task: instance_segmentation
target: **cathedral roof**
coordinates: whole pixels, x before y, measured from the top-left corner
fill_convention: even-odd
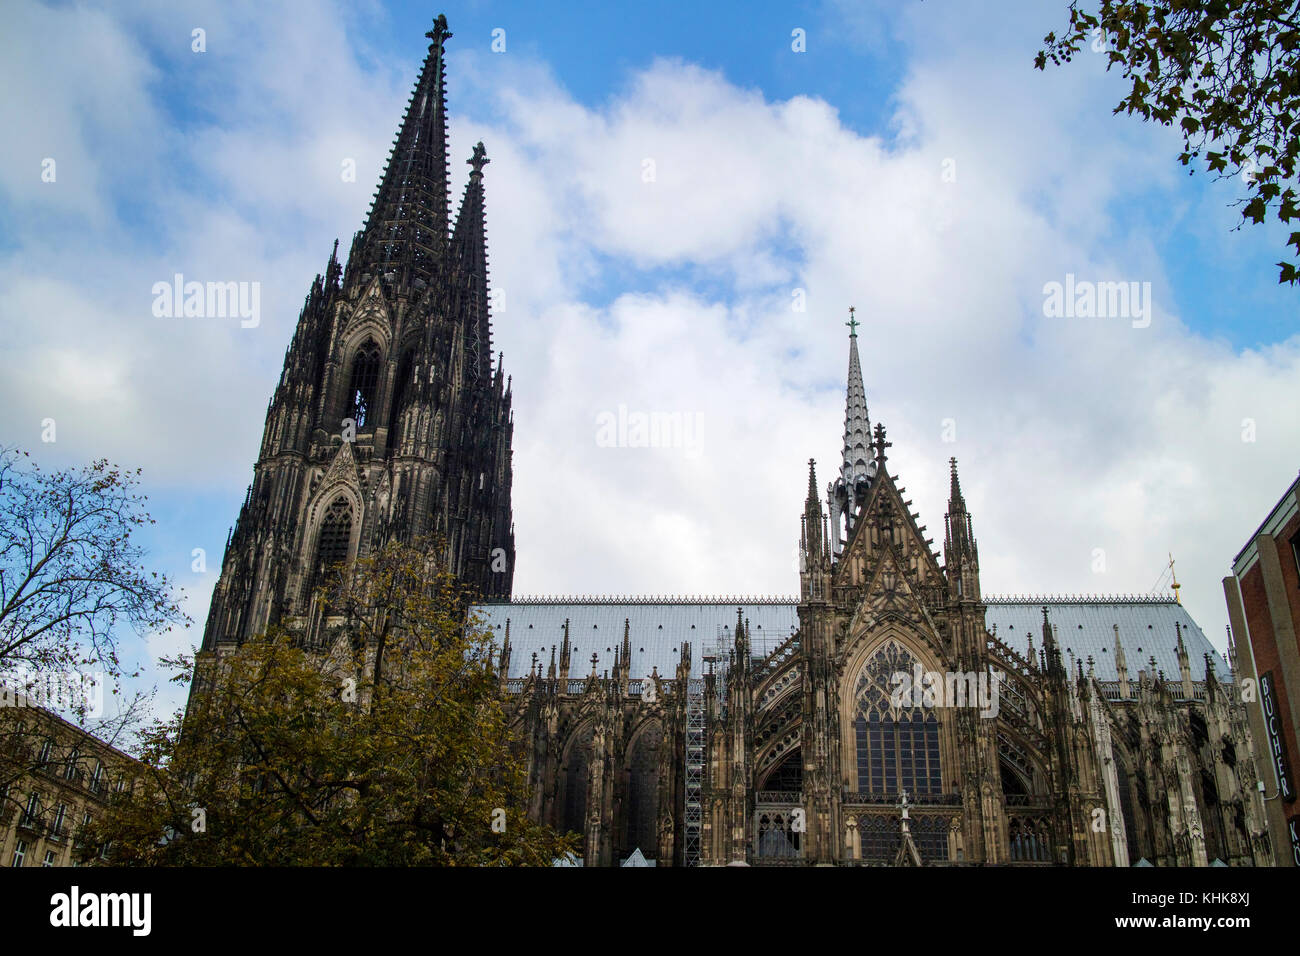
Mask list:
[[[760,596],[700,597],[555,596],[529,597],[478,607],[499,646],[509,620],[512,651],[508,678],[526,677],[534,652],[545,667],[552,645],[559,649],[567,620],[572,651],[570,678],[585,678],[591,671],[591,653],[596,653],[598,673],[613,669],[614,651],[621,646],[626,619],[629,629],[632,679],[647,677],[654,668],[665,679],[675,674],[683,642],[690,643],[692,676],[705,674],[704,655],[726,654],[733,644],[737,606],[749,621],[753,656],[766,657],[798,629],[796,598]],[[1046,606],[1067,664],[1074,674],[1074,661],[1092,657],[1097,680],[1117,680],[1114,637],[1117,624],[1130,680],[1135,680],[1152,655],[1166,679],[1179,680],[1176,624],[1180,626],[1194,681],[1205,679],[1205,653],[1212,654],[1217,665],[1222,658],[1183,606],[1169,598],[1141,596],[987,597],[986,627],[1016,651],[1028,655],[1031,639],[1036,650],[1042,645],[1042,608]],[[1225,666],[1218,676],[1227,677]]]
[[[1071,674],[1076,673],[1072,659],[1082,660],[1087,671],[1087,658],[1091,655],[1098,680],[1117,680],[1115,626],[1123,649],[1129,679],[1136,681],[1139,669],[1150,669],[1149,660],[1154,654],[1157,671],[1163,671],[1166,679],[1177,681],[1180,677],[1177,648],[1179,625],[1188,655],[1193,680],[1205,679],[1205,653],[1213,654],[1219,678],[1228,678],[1220,655],[1182,605],[1170,598],[1147,596],[1084,596],[1068,597],[985,597],[987,628],[1016,651],[1027,655],[1031,638],[1036,649],[1042,648],[1042,609],[1046,606],[1063,656]]]
[[[703,657],[720,652],[724,656],[733,645],[737,606],[749,621],[752,654],[766,657],[797,629],[797,601],[792,598],[742,597],[601,598],[597,597],[522,598],[510,603],[484,605],[479,608],[499,647],[504,637],[506,621],[510,622],[511,657],[507,677],[526,677],[535,651],[544,668],[549,660],[551,646],[560,647],[567,619],[572,652],[570,678],[583,678],[591,673],[591,654],[596,653],[599,674],[613,669],[614,651],[621,647],[625,619],[628,623],[631,652],[631,679],[647,678],[654,668],[662,678],[672,678],[680,661],[683,641],[690,644],[692,677],[706,674]]]

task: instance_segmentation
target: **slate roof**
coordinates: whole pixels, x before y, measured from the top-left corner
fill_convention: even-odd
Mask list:
[[[1091,655],[1098,680],[1117,680],[1113,625],[1118,625],[1130,680],[1136,680],[1140,669],[1149,669],[1149,658],[1155,655],[1157,671],[1162,669],[1167,679],[1179,680],[1176,621],[1181,627],[1194,681],[1205,679],[1205,652],[1214,655],[1217,677],[1227,680],[1227,665],[1182,605],[1165,598],[1132,598],[1082,597],[1071,599],[1006,599],[987,597],[986,627],[1023,656],[1028,653],[1031,636],[1036,654],[1042,647],[1042,608],[1046,606],[1070,674],[1076,673],[1071,658],[1086,661]]]
[[[683,641],[691,643],[692,675],[705,674],[703,656],[729,650],[738,606],[750,623],[754,656],[767,656],[798,628],[796,599],[782,597],[625,598],[621,597],[559,597],[551,598],[521,598],[511,602],[483,605],[479,608],[499,647],[509,619],[512,650],[508,678],[526,677],[535,651],[544,673],[549,664],[551,647],[555,645],[557,664],[565,620],[569,621],[572,650],[570,678],[584,678],[591,673],[591,656],[594,651],[600,676],[613,668],[614,650],[621,646],[625,619],[629,622],[633,679],[647,677],[654,667],[664,679],[674,676]],[[1036,652],[1042,647],[1042,606],[1047,606],[1067,664],[1074,674],[1073,659],[1093,658],[1097,679],[1116,680],[1113,625],[1118,624],[1130,679],[1135,680],[1152,655],[1168,679],[1179,679],[1176,622],[1181,626],[1194,680],[1204,680],[1204,653],[1213,653],[1219,678],[1227,679],[1227,666],[1184,607],[1169,598],[1139,597],[1020,598],[987,597],[986,626],[1019,653],[1028,654],[1030,637]]]
[[[691,645],[691,674],[698,677],[706,672],[702,656],[713,653],[721,640],[723,655],[732,646],[738,606],[742,608],[751,630],[751,645],[754,656],[770,654],[797,629],[796,600],[765,598],[632,599],[559,597],[554,599],[526,599],[479,607],[499,646],[505,635],[505,621],[510,620],[511,658],[507,677],[526,677],[535,651],[545,674],[552,644],[556,647],[557,666],[566,618],[570,625],[571,659],[570,678],[584,678],[591,673],[591,654],[597,653],[597,672],[602,676],[613,667],[614,650],[621,646],[626,618],[630,623],[631,678],[647,678],[655,667],[662,678],[674,677],[683,640]]]

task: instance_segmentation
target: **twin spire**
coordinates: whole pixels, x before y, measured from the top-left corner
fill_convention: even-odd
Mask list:
[[[444,43],[452,36],[445,15],[439,15],[425,36],[430,40],[428,51],[372,203],[359,243],[364,271],[393,272],[428,282],[448,266],[448,255],[473,262],[485,271],[485,253],[466,249],[482,236],[482,168],[487,162],[482,142],[477,145],[469,162],[473,168],[461,213],[457,220],[455,241],[449,240],[449,174]]]
[[[416,289],[437,286],[448,290],[450,299],[438,308],[464,317],[465,376],[470,381],[486,378],[492,372],[492,348],[490,324],[483,171],[489,161],[482,142],[477,143],[468,162],[471,170],[453,233],[449,230],[449,174],[444,43],[452,36],[445,16],[440,14],[427,34],[429,48],[363,228],[354,241],[349,273],[389,275],[398,283],[411,283]]]

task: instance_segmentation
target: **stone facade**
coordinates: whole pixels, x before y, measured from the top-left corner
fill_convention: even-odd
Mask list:
[[[430,48],[365,226],[354,236],[345,268],[334,253],[311,287],[285,357],[283,373],[270,402],[252,484],[228,540],[199,655],[200,676],[225,651],[277,623],[317,640],[324,624],[315,589],[330,568],[364,556],[390,539],[444,541],[444,558],[459,577],[487,598],[509,596],[513,577],[514,541],[510,506],[512,417],[509,381],[492,355],[483,183],[486,154],[480,142],[468,162],[472,168],[453,230],[449,228],[443,45],[450,34],[442,17],[428,34]]]
[[[104,810],[111,795],[133,786],[143,767],[138,761],[50,711],[37,706],[0,707],[0,866],[75,866],[83,843],[82,831]]]
[[[846,442],[845,471],[828,492],[843,525],[825,520],[812,462],[800,533],[800,593],[797,601],[738,599],[732,627],[716,625],[725,600],[530,599],[484,606],[482,612],[501,645],[499,671],[528,750],[535,818],[584,835],[586,865],[615,865],[638,849],[661,865],[920,864],[1110,865],[1270,865],[1273,853],[1259,794],[1253,738],[1238,686],[1203,634],[1173,597],[983,599],[974,527],[953,462],[942,559],[933,550],[888,464],[885,428],[876,425],[867,468]],[[625,614],[622,638],[611,656],[594,650],[586,677],[570,677],[576,636],[607,633],[612,619]],[[539,654],[559,624],[561,638],[545,672]],[[847,436],[852,440],[859,382],[850,381]],[[674,671],[659,671],[668,644],[679,655]],[[788,633],[773,604],[794,613]],[[851,341],[850,377],[859,374],[855,342]],[[1038,646],[1024,624],[1036,613]]]

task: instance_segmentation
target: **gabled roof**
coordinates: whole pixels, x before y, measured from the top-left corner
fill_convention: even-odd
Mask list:
[[[570,679],[584,678],[591,673],[591,653],[597,654],[597,670],[600,675],[613,668],[614,651],[622,645],[625,618],[629,623],[631,658],[630,676],[634,679],[647,678],[654,667],[665,680],[674,676],[684,641],[690,644],[692,677],[706,674],[703,657],[713,652],[721,639],[723,656],[733,646],[737,606],[741,607],[749,623],[752,655],[765,657],[785,641],[798,626],[795,599],[765,599],[766,603],[747,604],[743,599],[701,598],[688,601],[657,603],[632,598],[618,604],[599,599],[558,597],[551,599],[529,599],[515,603],[490,604],[479,607],[498,647],[504,639],[506,620],[510,621],[511,658],[507,678],[526,677],[535,651],[545,673],[553,644],[558,651],[563,639],[565,621],[569,620],[571,649]]]
[[[549,663],[551,646],[560,647],[567,619],[572,649],[570,679],[584,678],[591,673],[591,654],[596,653],[599,675],[613,669],[614,651],[621,646],[626,619],[629,627],[632,679],[646,678],[654,667],[663,679],[674,676],[683,642],[691,644],[692,676],[706,673],[703,657],[721,647],[722,656],[732,647],[738,605],[750,623],[751,653],[765,658],[798,628],[797,600],[790,598],[739,598],[642,599],[620,598],[580,597],[526,598],[516,602],[483,605],[478,608],[499,647],[509,620],[512,651],[507,678],[526,677],[535,651],[544,672]],[[1118,625],[1130,679],[1135,680],[1152,655],[1168,680],[1179,680],[1176,622],[1181,628],[1194,681],[1205,679],[1205,653],[1212,653],[1219,678],[1228,677],[1223,659],[1182,605],[1162,597],[1053,597],[1048,599],[987,597],[986,627],[1019,653],[1027,655],[1031,638],[1036,652],[1042,647],[1042,607],[1047,607],[1071,675],[1076,672],[1072,660],[1092,659],[1098,680],[1116,680],[1114,625]]]
[[[1205,653],[1213,654],[1218,678],[1227,680],[1227,668],[1217,651],[1182,605],[1166,597],[1081,597],[1049,599],[986,597],[986,628],[1020,654],[1028,654],[1031,638],[1036,654],[1042,647],[1042,607],[1046,607],[1070,675],[1077,673],[1073,660],[1083,660],[1086,673],[1088,656],[1093,658],[1096,677],[1100,680],[1118,680],[1115,662],[1115,624],[1123,647],[1129,679],[1136,681],[1139,669],[1150,669],[1149,659],[1154,654],[1157,670],[1162,670],[1168,680],[1180,679],[1177,651],[1177,625],[1181,627],[1193,680],[1205,679]]]

